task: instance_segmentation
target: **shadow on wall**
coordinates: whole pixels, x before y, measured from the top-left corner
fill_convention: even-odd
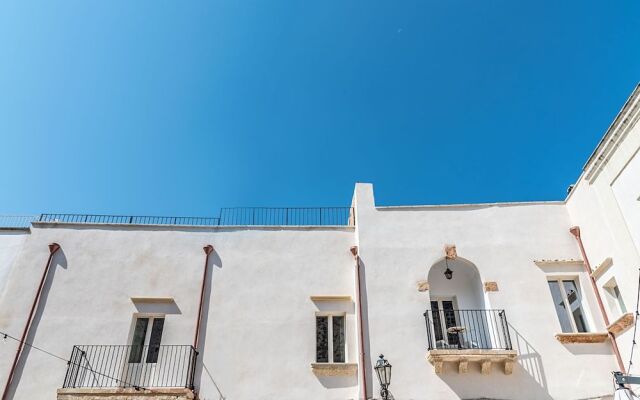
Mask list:
[[[358,380],[357,375],[353,376],[316,376],[322,385],[326,388],[339,388],[352,387],[357,386]]]
[[[367,397],[375,397],[373,394],[374,377],[373,372],[373,365],[371,356],[369,331],[368,306],[368,300],[366,280],[366,268],[364,263],[360,257],[358,257],[359,263],[360,277],[356,277],[356,279],[360,278],[360,290],[362,315],[364,343],[364,349],[365,355],[364,359],[365,371],[365,378],[367,390]],[[355,381],[357,386],[358,377]],[[357,371],[360,375],[361,371]]]
[[[26,338],[26,343],[33,343],[37,331],[44,312],[56,271],[58,266],[67,269],[67,262],[66,255],[61,247],[53,256],[51,261],[51,265],[47,273],[39,301],[37,305],[29,331]],[[11,385],[10,385],[7,398],[13,400],[18,386],[21,381],[25,366],[32,349],[30,346],[25,345],[19,358]]]
[[[460,374],[451,366],[446,366],[440,377],[461,399],[469,399],[478,398],[478,393],[482,394],[481,398],[493,398],[502,399],[506,398],[523,399],[552,399],[548,391],[547,382],[540,354],[513,326],[509,325],[513,349],[518,352],[517,366],[515,366],[511,375],[504,375],[501,365],[493,365],[491,375],[487,376],[481,374],[479,365],[469,364],[469,371],[465,374]]]
[[[203,373],[206,373],[207,377],[213,382],[213,384],[218,391],[221,399],[225,399],[224,398],[216,382],[204,364],[203,356],[206,345],[210,303],[212,291],[213,274],[215,270],[210,267],[215,266],[221,269],[223,265],[220,257],[214,246],[214,249],[209,256],[208,265],[206,266],[209,270],[205,284],[202,315],[202,321],[200,325],[199,343],[197,351],[198,353],[198,362],[196,363],[196,367],[194,379],[194,385],[197,391],[200,389]]]

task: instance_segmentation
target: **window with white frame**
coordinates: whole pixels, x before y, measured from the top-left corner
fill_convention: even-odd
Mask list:
[[[618,318],[627,312],[627,310],[621,295],[615,278],[611,278],[603,287],[605,292],[605,296],[613,317]]]
[[[345,314],[316,314],[316,363],[345,363],[346,356],[345,341]]]
[[[577,281],[573,279],[560,278],[556,279],[549,278],[548,283],[561,327],[563,333],[582,332],[588,332],[588,328],[584,309],[582,305],[582,300]]]

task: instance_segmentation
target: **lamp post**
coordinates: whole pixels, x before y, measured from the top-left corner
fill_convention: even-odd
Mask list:
[[[374,368],[376,372],[381,388],[380,393],[383,400],[388,400],[389,398],[388,386],[390,385],[391,377],[391,369],[392,367],[382,354],[381,354],[378,359]]]

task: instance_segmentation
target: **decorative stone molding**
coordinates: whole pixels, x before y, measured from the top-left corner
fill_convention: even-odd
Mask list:
[[[484,282],[484,291],[487,292],[495,292],[499,291],[497,282],[489,281],[488,282]]]
[[[358,365],[355,363],[312,363],[311,366],[312,371],[318,376],[346,376],[355,375],[357,372]]]
[[[615,336],[617,336],[624,331],[630,327],[634,324],[634,317],[633,313],[626,313],[621,316],[607,327],[608,332],[612,333]]]
[[[417,288],[419,292],[424,292],[429,290],[429,285],[428,281],[424,280],[421,280],[417,282]]]
[[[613,265],[612,258],[608,257],[601,263],[595,268],[591,274],[592,277],[597,280],[599,278]]]
[[[310,296],[310,300],[315,302],[322,301],[344,301],[348,302],[352,300],[351,296],[347,295],[312,295],[314,296]]]
[[[457,254],[456,247],[454,244],[448,244],[446,245],[445,246],[445,257],[448,259],[453,260],[457,258]]]
[[[566,344],[577,344],[598,343],[602,343],[606,341],[609,333],[603,332],[598,332],[596,333],[560,333],[555,335],[556,339],[561,343]]]
[[[572,259],[540,259],[536,260],[532,260],[535,264],[541,267],[555,265],[562,265],[566,266],[579,265],[583,265],[584,262],[582,260]]]
[[[516,350],[493,350],[471,349],[434,349],[427,352],[427,359],[434,367],[436,374],[440,374],[444,372],[444,363],[458,363],[457,367],[458,373],[464,373],[468,372],[468,363],[479,363],[482,374],[487,375],[491,373],[492,365],[497,364],[503,365],[504,373],[508,375],[512,373],[517,354]]]
[[[66,388],[57,390],[57,400],[191,400],[196,398],[192,390],[184,388],[165,388],[143,389],[138,390],[131,388]]]

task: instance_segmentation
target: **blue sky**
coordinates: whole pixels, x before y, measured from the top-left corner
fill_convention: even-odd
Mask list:
[[[214,215],[223,206],[322,206],[349,205],[355,181],[373,182],[378,205],[391,205],[564,199],[567,186],[576,180],[585,161],[640,78],[640,2],[634,0],[610,2],[574,1],[296,1],[292,0],[174,1],[8,1],[0,5],[0,214],[66,212],[165,215]]]

